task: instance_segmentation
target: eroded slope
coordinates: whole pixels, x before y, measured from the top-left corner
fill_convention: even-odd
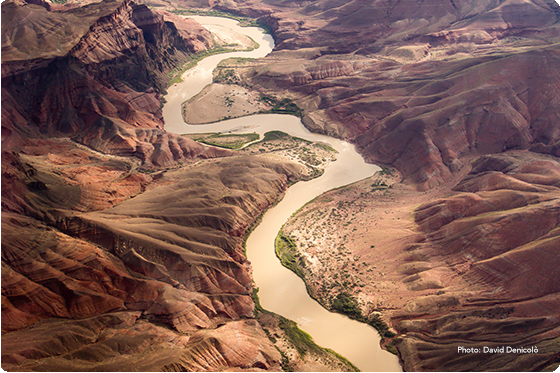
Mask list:
[[[167,14],[159,13],[131,1],[110,1],[59,10],[21,2],[2,4],[2,28],[10,38],[3,38],[2,97],[2,367],[7,370],[96,370],[119,371],[280,369],[281,364],[306,360],[298,356],[283,357],[255,318],[250,269],[243,252],[243,236],[261,212],[278,199],[289,184],[310,176],[308,168],[283,159],[264,156],[237,156],[229,150],[206,146],[182,136],[164,132],[160,101],[171,75],[196,52],[212,47],[212,36],[198,24]],[[333,366],[347,363],[330,353],[324,354]],[[293,348],[290,336],[282,337],[283,348]],[[266,329],[280,336],[283,332],[277,324]],[[65,41],[56,50],[51,45],[63,36]],[[316,363],[320,370],[330,369],[326,364]]]
[[[554,1],[508,2],[406,2],[357,1],[345,2],[320,1],[297,5],[291,2],[263,4],[239,2],[237,11],[249,14],[259,11],[260,19],[270,25],[277,40],[275,51],[257,63],[252,62],[245,67],[232,68],[240,79],[239,84],[247,84],[263,94],[290,98],[301,108],[305,125],[312,130],[347,139],[357,144],[359,150],[369,161],[396,166],[408,180],[427,190],[449,180],[469,157],[512,149],[536,149],[547,154],[558,155],[558,134],[554,125],[558,120],[559,78],[558,74],[559,8]]]
[[[385,336],[385,343],[397,349],[405,370],[501,370],[522,371],[548,369],[558,364],[557,347],[559,335],[558,312],[559,291],[557,253],[559,245],[559,164],[557,159],[526,152],[480,157],[454,181],[443,188],[421,193],[400,184],[395,174],[379,175],[342,190],[330,192],[308,205],[287,224],[283,232],[294,242],[300,269],[313,293],[326,307],[364,319],[378,327]],[[462,354],[457,351],[459,346],[475,348],[505,346],[514,348],[537,346],[539,353]],[[387,323],[388,329],[379,322],[379,316]]]

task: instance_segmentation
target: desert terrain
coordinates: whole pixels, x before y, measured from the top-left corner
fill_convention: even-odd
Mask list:
[[[459,366],[464,370],[552,370],[557,364],[558,324],[553,321],[557,315],[558,283],[555,274],[558,240],[558,161],[552,157],[514,151],[508,155],[478,157],[449,184],[429,191],[419,191],[398,182],[401,176],[390,168],[374,177],[328,193],[308,204],[287,223],[281,234],[291,242],[291,255],[296,257],[296,270],[305,280],[313,297],[329,308],[371,323],[385,336],[384,342],[390,350],[398,351],[406,370],[444,370]],[[481,355],[467,357],[457,352],[458,346],[478,347],[483,346],[537,346],[539,355]]]
[[[167,86],[185,65],[223,45],[197,23],[166,12],[155,12],[131,1],[110,1],[54,10],[47,4],[3,3],[2,86],[2,368],[12,371],[45,370],[56,371],[83,370],[129,371],[190,370],[199,371],[269,369],[355,370],[352,365],[339,356],[316,345],[290,321],[270,313],[256,310],[250,263],[245,259],[243,244],[246,234],[263,210],[276,202],[291,183],[319,175],[316,164],[290,161],[290,146],[296,159],[300,140],[264,140],[258,155],[211,146],[165,132],[160,102]],[[64,32],[70,44],[51,49],[60,36],[48,30]],[[322,157],[326,149],[317,147]]]
[[[261,96],[287,97],[302,110],[303,123],[311,130],[352,141],[367,160],[384,166],[386,170],[373,178],[328,193],[306,206],[289,222],[279,236],[277,248],[281,261],[305,280],[312,296],[326,307],[377,326],[388,349],[398,354],[405,370],[554,370],[558,365],[557,345],[559,334],[557,303],[559,285],[555,259],[558,246],[558,128],[559,78],[557,66],[559,9],[556,3],[485,2],[485,12],[478,5],[452,2],[438,6],[436,14],[425,4],[365,2],[318,2],[301,5],[268,2],[260,14],[271,26],[278,45],[267,58],[229,67],[235,84],[260,92]],[[540,354],[460,354],[457,347],[529,346],[537,346]],[[236,11],[254,15],[258,5],[237,4]]]
[[[243,370],[351,371],[356,368],[334,352],[320,348],[292,322],[261,308],[243,245],[261,213],[279,201],[290,184],[317,176],[337,156],[326,146],[275,133],[244,148],[237,147],[254,140],[222,134],[183,136],[166,132],[161,103],[168,86],[201,57],[226,49],[253,48],[252,42],[216,29],[212,32],[171,12],[180,9],[229,12],[257,21],[271,31],[277,45],[265,59],[224,61],[214,73],[214,83],[186,104],[182,115],[198,124],[264,111],[299,115],[308,129],[352,142],[367,161],[384,166],[383,170],[370,178],[324,194],[302,208],[279,233],[278,256],[305,281],[311,295],[329,309],[370,324],[379,330],[384,347],[398,356],[405,371],[553,371],[560,362],[560,282],[558,257],[560,217],[560,7],[553,0],[457,1],[340,1],[278,2],[270,0],[123,0],[50,2],[13,0],[2,3],[2,368],[9,371],[124,370],[192,370],[196,371]],[[538,353],[463,354],[457,348],[537,347]]]
[[[559,244],[557,233],[558,92],[559,75],[554,63],[558,56],[558,6],[554,3],[484,3],[490,11],[479,13],[474,4],[452,3],[438,7],[437,22],[432,22],[426,6],[398,2],[393,5],[357,2],[339,3],[321,2],[300,6],[268,2],[261,15],[272,27],[278,46],[264,59],[228,67],[235,84],[260,92],[261,96],[275,95],[291,99],[303,112],[303,122],[311,130],[350,140],[369,161],[384,165],[386,170],[376,177],[324,195],[301,210],[286,226],[279,238],[279,255],[283,262],[305,280],[312,296],[327,307],[378,326],[388,349],[398,353],[406,370],[551,370],[559,364],[555,347],[559,336],[556,305],[559,286],[554,253]],[[457,346],[538,346],[539,355],[482,354],[475,357],[457,352]],[[254,14],[256,6],[238,5],[236,11]]]

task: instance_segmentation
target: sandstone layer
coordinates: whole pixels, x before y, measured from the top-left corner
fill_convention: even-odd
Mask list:
[[[196,23],[185,21],[176,26],[162,15],[130,1],[109,1],[61,12],[49,12],[40,6],[29,4],[24,6],[11,2],[2,6],[3,34],[12,36],[2,39],[2,93],[5,104],[2,108],[2,137],[4,148],[19,150],[30,138],[65,137],[106,154],[133,156],[141,159],[146,165],[167,166],[189,159],[207,149],[191,141],[164,132],[160,101],[171,71],[190,59],[191,54],[213,46],[209,32]],[[63,37],[72,45],[61,45],[57,51],[48,46],[59,41],[61,35],[51,32],[53,24],[69,24],[64,29],[72,33]],[[42,48],[35,49],[34,44],[41,44]]]
[[[252,285],[249,269],[242,250],[243,233],[258,213],[274,201],[297,172],[293,166],[244,158],[227,158],[221,161],[167,174],[151,184],[148,191],[111,209],[77,215],[72,214],[69,198],[65,210],[51,203],[46,206],[59,208],[56,216],[45,213],[43,218],[47,223],[15,213],[3,212],[3,264],[2,273],[3,295],[3,332],[15,331],[3,335],[3,367],[12,369],[85,370],[96,369],[123,370],[135,356],[151,351],[140,363],[140,370],[162,370],[169,364],[174,369],[207,370],[258,367],[266,369],[280,366],[280,356],[257,323],[237,321],[253,317],[253,302],[250,296]],[[39,173],[28,184],[43,186],[26,193],[24,198],[45,201],[57,186],[54,181]],[[52,318],[84,320],[74,331],[49,334]],[[74,190],[88,191],[87,185],[82,184]],[[238,178],[252,168],[251,177]],[[15,330],[27,328],[23,337]],[[213,331],[207,336],[200,334],[200,330]],[[207,344],[214,339],[225,345]],[[87,323],[97,326],[90,331]]]
[[[290,162],[286,157],[241,155],[225,149],[203,145],[185,137],[164,132],[160,101],[172,74],[197,53],[213,46],[211,34],[196,23],[126,0],[60,7],[14,1],[2,4],[2,368],[11,371],[45,370],[165,371],[278,370],[290,364],[309,364],[319,370],[352,367],[338,357],[317,347],[314,353],[282,355],[298,345],[273,314],[266,322],[256,317],[250,266],[243,252],[243,239],[259,214],[278,199],[289,184],[313,174],[306,165]]]

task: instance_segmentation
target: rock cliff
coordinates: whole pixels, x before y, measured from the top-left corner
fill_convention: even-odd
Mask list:
[[[167,133],[163,128],[160,101],[172,70],[213,45],[211,35],[199,25],[127,0],[103,2],[56,11],[34,4],[13,1],[2,6],[2,367],[7,370],[189,370],[280,369],[281,356],[254,317],[250,269],[243,252],[243,237],[251,222],[301,175],[298,165],[255,157],[233,158],[231,151],[202,145],[184,137]]]
[[[248,2],[261,11],[261,20],[270,25],[277,40],[276,50],[254,67],[240,69],[240,75],[256,89],[267,94],[290,96],[304,111],[304,124],[312,130],[347,139],[354,143],[367,160],[397,167],[409,181],[427,190],[451,179],[467,158],[512,149],[532,149],[557,155],[558,134],[553,123],[558,122],[559,78],[557,71],[560,9],[555,1],[539,1],[526,2],[508,1],[457,2],[367,1],[334,2],[320,1],[298,5],[292,2],[274,3]],[[247,3],[240,2],[238,10],[242,12]]]
[[[21,6],[13,2],[2,6],[3,34],[7,35],[2,41],[3,60],[2,67],[2,92],[9,104],[2,107],[2,126],[3,140],[13,149],[20,147],[29,137],[54,136],[72,137],[76,141],[93,149],[116,155],[135,155],[149,164],[161,166],[187,160],[205,149],[189,140],[162,132],[163,124],[160,100],[172,70],[190,59],[190,55],[213,46],[209,32],[197,24],[154,12],[131,1],[107,1],[61,12],[49,12],[42,7],[34,5]],[[67,44],[59,45],[58,39],[66,40]],[[54,24],[67,25],[59,29]],[[58,45],[59,49],[50,47],[53,43]],[[167,20],[172,18],[179,26]]]

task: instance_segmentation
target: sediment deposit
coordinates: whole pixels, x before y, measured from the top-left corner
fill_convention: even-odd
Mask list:
[[[388,171],[344,189],[330,192],[306,206],[285,226],[283,233],[292,240],[301,271],[313,296],[328,308],[371,322],[385,335],[384,343],[398,352],[405,370],[419,371],[430,370],[499,370],[522,371],[550,369],[558,363],[555,348],[560,337],[557,306],[558,296],[557,266],[559,189],[558,180],[559,162],[553,157],[533,154],[525,151],[478,157],[450,183],[426,192],[416,190],[399,182],[400,176],[394,171]],[[513,348],[536,346],[539,354],[470,354],[457,352],[459,347],[478,348],[508,346]]]

